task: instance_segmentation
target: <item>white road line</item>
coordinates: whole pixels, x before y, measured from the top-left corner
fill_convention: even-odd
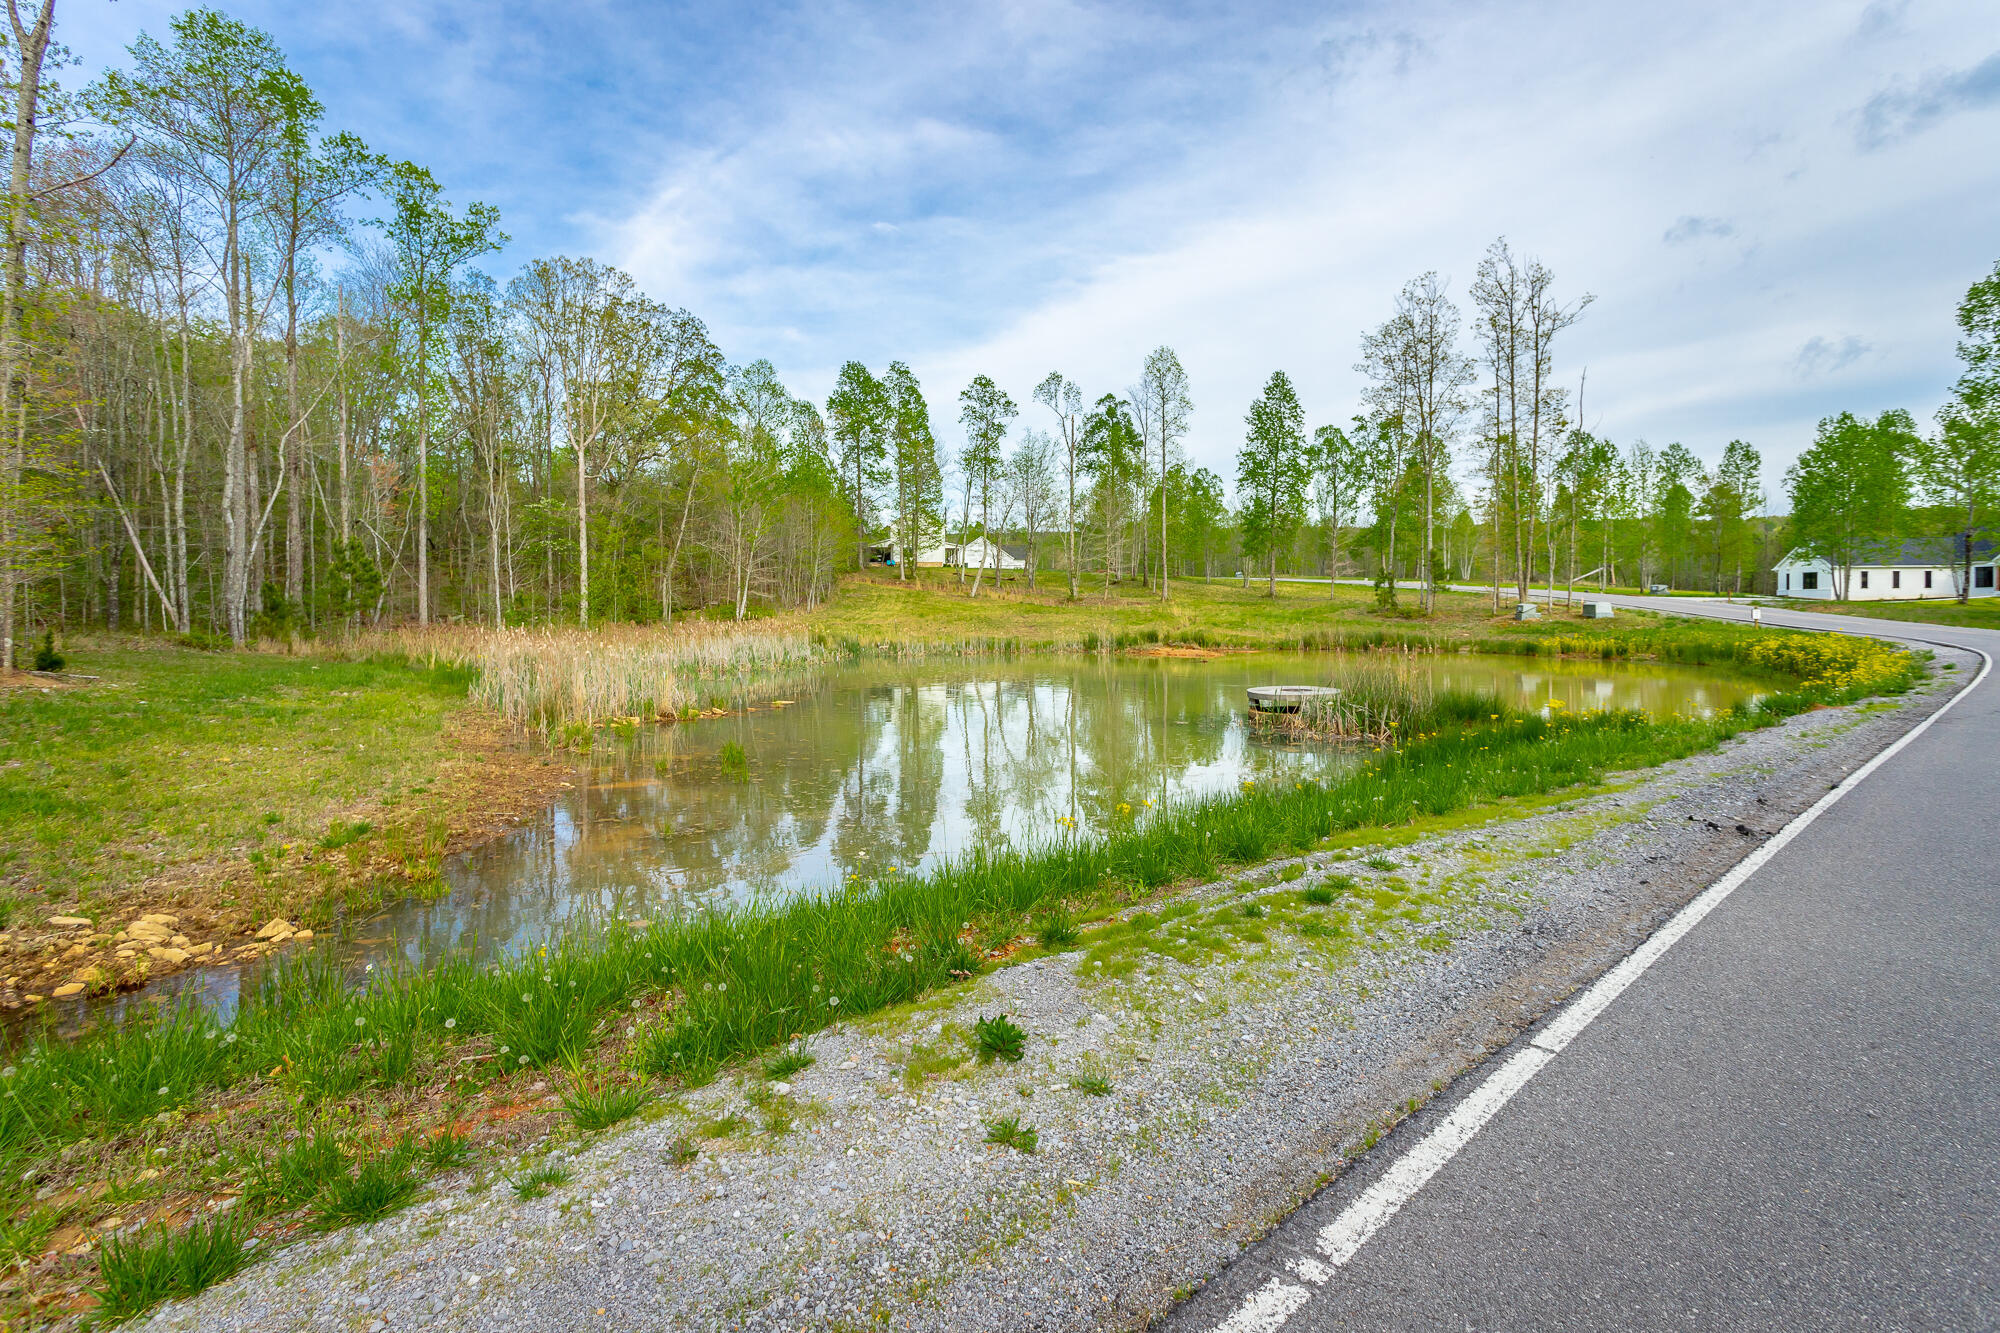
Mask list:
[[[1318,1248],[1331,1267],[1306,1258],[1291,1265],[1293,1271],[1317,1288],[1329,1279],[1501,1109],[1640,976],[1715,908],[1833,805],[1911,743],[1987,678],[1993,659],[1981,649],[1950,645],[1979,655],[1982,665],[1972,679],[1942,706],[1843,780],[1679,911],[1668,922],[1572,1002],[1356,1198],[1318,1235]],[[1274,1277],[1244,1299],[1214,1333],[1276,1333],[1311,1297],[1308,1288]]]

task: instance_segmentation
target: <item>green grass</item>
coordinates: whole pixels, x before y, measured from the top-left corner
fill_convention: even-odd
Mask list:
[[[609,1128],[637,1114],[652,1098],[652,1090],[642,1083],[617,1086],[604,1082],[580,1081],[562,1094],[562,1104],[577,1129],[585,1133],[595,1133]]]
[[[249,1221],[246,1214],[234,1212],[208,1222],[198,1222],[176,1231],[151,1231],[133,1239],[103,1241],[97,1253],[98,1283],[91,1290],[99,1303],[93,1315],[97,1321],[115,1323],[131,1319],[164,1299],[191,1296],[233,1275],[248,1262]]]
[[[202,653],[162,647],[141,650],[77,649],[73,669],[101,678],[87,687],[47,694],[21,689],[0,696],[0,879],[77,904],[99,901],[164,870],[231,857],[243,846],[277,859],[292,848],[341,847],[367,835],[337,813],[358,804],[393,802],[444,768],[454,752],[444,724],[465,707],[470,673],[387,660],[347,662],[237,653]]]
[[[782,1050],[765,1061],[763,1065],[763,1076],[770,1081],[785,1081],[816,1063],[816,1056],[801,1042]]]
[[[1941,599],[1901,602],[1840,602],[1799,599],[1786,600],[1782,604],[1785,609],[1806,612],[1817,612],[1909,622],[1976,628],[2000,629],[2000,597],[1969,599],[1963,606],[1954,600]]]
[[[1036,940],[1043,947],[1052,949],[1065,947],[1077,941],[1079,932],[1073,917],[1059,906],[1038,916],[1033,927]]]
[[[314,1220],[323,1227],[378,1220],[413,1202],[422,1184],[414,1169],[415,1152],[406,1141],[386,1152],[362,1159],[351,1174],[344,1172],[327,1180],[313,1204]]]
[[[1031,1126],[1023,1125],[1016,1116],[1005,1116],[986,1121],[987,1131],[984,1142],[1014,1149],[1028,1155],[1034,1154],[1038,1146],[1038,1131]]]
[[[505,1179],[516,1198],[524,1202],[544,1197],[553,1189],[568,1183],[572,1175],[566,1167],[544,1164]]]
[[[1108,1096],[1112,1091],[1112,1086],[1108,1079],[1100,1075],[1085,1074],[1072,1077],[1070,1081],[1070,1087],[1091,1096]]]

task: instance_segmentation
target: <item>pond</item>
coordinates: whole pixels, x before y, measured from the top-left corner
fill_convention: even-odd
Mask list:
[[[711,720],[598,732],[592,752],[578,760],[574,784],[538,818],[445,864],[448,892],[431,902],[402,902],[352,928],[342,950],[351,963],[426,965],[462,948],[484,957],[520,953],[582,926],[654,918],[683,907],[825,891],[847,878],[916,873],[976,847],[1040,843],[1074,827],[1086,835],[1172,799],[1232,791],[1244,783],[1326,774],[1357,759],[1338,747],[1276,742],[1245,723],[1246,688],[1255,684],[1326,684],[1355,662],[1344,655],[1227,655],[1204,659],[1105,656],[859,665],[823,675],[785,700]],[[1639,708],[1656,715],[1721,710],[1757,694],[1758,685],[1704,668],[1454,655],[1403,659],[1442,686],[1482,690],[1526,707]],[[181,990],[226,1013],[243,978],[224,968],[166,978],[155,995]]]

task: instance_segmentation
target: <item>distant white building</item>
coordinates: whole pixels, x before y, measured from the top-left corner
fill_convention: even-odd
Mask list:
[[[969,570],[982,568],[1004,572],[1020,571],[1026,568],[1027,548],[1023,545],[993,543],[982,536],[965,543],[945,542],[918,550],[913,564],[918,568],[933,567],[955,568],[962,566]],[[901,553],[899,547],[894,558],[900,561]]]
[[[1795,598],[1850,601],[1949,599],[1959,597],[1959,581],[1965,571],[1964,536],[1937,539],[1912,539],[1888,543],[1869,551],[1847,570],[1822,557],[1795,548],[1776,564],[1774,571],[1778,595]],[[1996,596],[1996,560],[2000,560],[2000,551],[1992,539],[1983,537],[1972,540],[1970,597]]]

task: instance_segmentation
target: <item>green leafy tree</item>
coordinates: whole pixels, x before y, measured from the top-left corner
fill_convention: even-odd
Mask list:
[[[1120,543],[1126,526],[1132,491],[1144,475],[1144,440],[1125,403],[1114,394],[1103,395],[1085,420],[1080,434],[1079,459],[1082,473],[1092,480],[1102,543],[1104,584],[1107,593],[1118,574]]]
[[[1873,421],[1844,412],[1820,421],[1815,441],[1785,474],[1792,507],[1791,522],[1796,541],[1805,551],[1826,559],[1836,570],[1836,596],[1845,601],[1851,569],[1873,548],[1904,531],[1907,523],[1911,486],[1911,461],[1921,445],[1908,412],[1890,409]]]
[[[1960,335],[1957,351],[1965,367],[1955,388],[1955,399],[1938,414],[1938,435],[1923,443],[1916,463],[1924,496],[1947,513],[1951,528],[1960,537],[1955,550],[1957,596],[1962,602],[1970,596],[1972,544],[1979,529],[1990,523],[2000,502],[2000,263],[1991,274],[1972,285],[1956,311]]]
[[[942,527],[943,481],[929,410],[918,381],[904,361],[894,361],[881,381],[887,407],[890,462],[894,483],[893,532],[903,554],[898,567],[898,579],[907,580],[915,555],[929,544]]]
[[[1279,370],[1273,374],[1247,414],[1245,443],[1238,455],[1237,489],[1241,500],[1240,518],[1245,557],[1252,561],[1262,558],[1267,565],[1267,596],[1275,597],[1276,566],[1280,550],[1288,546],[1303,516],[1312,462],[1307,452],[1302,409],[1288,377]]]
[[[1339,577],[1342,526],[1351,520],[1365,485],[1367,466],[1363,447],[1336,425],[1324,425],[1315,431],[1308,451],[1312,493],[1325,536],[1330,597],[1335,594]]]
[[[1760,484],[1761,458],[1756,449],[1743,440],[1732,440],[1725,449],[1723,458],[1709,479],[1701,500],[1701,514],[1711,524],[1715,591],[1721,591],[1725,577],[1732,578],[1733,595],[1741,595],[1743,588],[1743,565],[1755,550],[1754,518],[1764,505]]]
[[[969,494],[977,496],[981,514],[981,535],[991,550],[996,536],[992,522],[992,507],[1005,465],[1004,444],[1008,423],[1019,413],[1014,401],[987,376],[981,373],[960,393],[960,420],[967,438],[960,460]],[[973,581],[973,595],[977,595],[986,566],[983,561]]]
[[[843,365],[828,401],[826,414],[834,461],[854,510],[856,565],[865,569],[867,533],[872,521],[876,493],[890,477],[886,464],[890,411],[889,394],[861,362],[851,360]]]
[[[1204,578],[1212,577],[1213,558],[1222,541],[1227,520],[1224,482],[1217,474],[1205,468],[1196,468],[1191,473],[1176,467],[1175,474],[1179,483],[1173,498],[1180,516],[1180,539],[1183,569],[1198,568]]]
[[[1705,472],[1699,459],[1682,444],[1670,443],[1659,451],[1654,476],[1655,492],[1651,506],[1655,530],[1653,544],[1660,554],[1667,580],[1671,584],[1693,550],[1696,497],[1706,483]]]

